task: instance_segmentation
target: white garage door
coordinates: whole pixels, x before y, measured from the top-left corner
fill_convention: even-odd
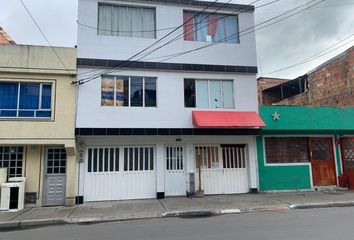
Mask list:
[[[205,194],[221,194],[244,193],[249,192],[248,175],[247,164],[246,145],[215,145],[211,146],[195,146],[195,157],[197,169],[196,170],[196,190],[199,190],[199,168],[201,165],[201,188]]]
[[[151,146],[126,146],[122,147],[98,147],[88,148],[85,168],[84,194],[84,201],[99,201],[114,200],[135,199],[156,198],[156,192],[155,149]]]

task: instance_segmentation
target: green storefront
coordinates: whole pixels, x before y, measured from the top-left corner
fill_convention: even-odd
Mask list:
[[[321,186],[339,186],[354,189],[354,108],[320,107],[288,106],[262,106],[260,109],[260,116],[267,125],[261,129],[261,135],[257,137],[258,170],[259,178],[259,191],[306,190],[311,190]]]

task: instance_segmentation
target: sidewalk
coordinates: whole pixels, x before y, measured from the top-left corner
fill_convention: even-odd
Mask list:
[[[143,200],[121,201],[102,202],[88,203],[71,207],[56,207],[34,208],[26,209],[16,213],[10,213],[4,212],[0,213],[0,229],[11,229],[23,227],[34,227],[57,224],[78,223],[93,223],[109,221],[116,221],[163,217],[173,217],[182,216],[187,217],[234,213],[243,213],[259,211],[274,211],[294,209],[326,207],[354,206],[354,192],[297,192],[295,193],[281,193],[251,194],[227,195],[207,196],[204,198],[190,198],[182,197],[168,198],[160,200]]]

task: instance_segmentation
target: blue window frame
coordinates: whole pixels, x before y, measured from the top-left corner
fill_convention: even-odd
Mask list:
[[[52,83],[41,83],[9,82],[0,82],[0,118],[51,118],[52,112],[51,108],[52,102]]]

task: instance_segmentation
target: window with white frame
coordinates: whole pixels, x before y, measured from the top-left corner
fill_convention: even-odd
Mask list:
[[[0,82],[0,118],[51,118],[52,114],[52,84],[50,83],[19,82]]]
[[[234,108],[233,91],[233,80],[216,80],[194,79],[184,79],[184,89],[185,107],[208,108]]]
[[[8,177],[21,177],[22,175],[23,164],[24,154],[24,147],[20,146],[0,146],[0,168],[7,168],[8,170]]]
[[[155,15],[156,10],[153,8],[130,6],[102,4],[98,4],[98,35],[117,36],[124,37],[147,38],[156,38],[156,19]]]
[[[184,15],[184,40],[188,41],[211,42],[221,42],[237,44],[239,42],[238,15],[228,15],[207,13],[201,14],[198,12],[193,12],[185,11],[183,15]]]
[[[131,107],[157,107],[156,98],[156,78],[152,77],[114,76],[102,76],[101,93],[101,105],[104,106]]]

